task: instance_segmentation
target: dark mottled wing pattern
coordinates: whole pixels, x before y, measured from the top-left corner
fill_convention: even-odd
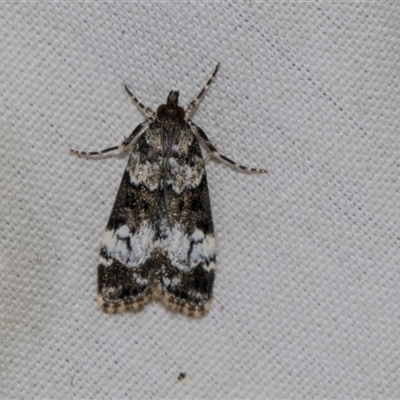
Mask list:
[[[177,98],[177,92],[170,92],[176,96],[165,107],[172,110],[151,121],[147,130],[140,136],[131,153],[102,242],[98,270],[98,302],[106,312],[118,312],[128,309],[138,309],[154,297],[160,299],[170,308],[195,316],[204,315],[210,304],[215,271],[215,242],[205,168],[199,144],[188,123],[176,115]]]
[[[219,68],[219,62],[211,77],[195,99],[191,101],[185,110],[178,106],[179,91],[171,91],[168,96],[167,103],[159,106],[156,113],[141,103],[125,84],[125,89],[132,100],[149,118],[141,124],[119,145],[99,151],[86,152],[71,149],[72,153],[87,156],[97,156],[116,150],[123,151],[134,146],[124,173],[112,212],[102,239],[98,271],[98,303],[106,312],[118,312],[128,309],[136,310],[153,298],[162,300],[168,307],[193,316],[201,316],[209,309],[215,273],[215,241],[205,168],[197,137],[211,155],[224,161],[236,168],[249,172],[266,173],[265,169],[251,168],[239,164],[218,151],[201,128],[188,118],[212,83]]]

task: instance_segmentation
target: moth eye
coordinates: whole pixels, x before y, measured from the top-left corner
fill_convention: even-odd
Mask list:
[[[163,104],[159,106],[156,113],[157,115],[158,120],[162,120],[163,119],[165,115],[165,111],[167,106],[166,104]]]
[[[182,107],[178,107],[177,110],[177,119],[179,122],[184,120],[185,116],[185,111]]]

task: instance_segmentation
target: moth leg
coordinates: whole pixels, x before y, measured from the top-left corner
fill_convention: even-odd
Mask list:
[[[191,128],[192,132],[198,137],[205,146],[209,154],[214,157],[219,158],[239,169],[248,172],[267,173],[267,170],[263,169],[256,168],[252,168],[245,166],[241,165],[222,154],[221,154],[208,138],[204,131],[190,120],[187,121]]]
[[[197,106],[203,96],[210,86],[211,84],[214,80],[219,68],[220,64],[219,61],[212,75],[206,84],[198,95],[195,99],[191,101],[187,107],[185,114],[185,118],[188,118],[193,109]]]
[[[124,140],[120,145],[112,147],[102,150],[89,152],[76,150],[74,149],[70,149],[71,153],[80,155],[89,156],[95,156],[104,154],[112,151],[117,150],[121,152],[127,149],[132,142],[140,137],[143,132],[145,132],[150,125],[154,120],[150,119],[138,125],[134,130],[129,137]]]
[[[126,84],[123,84],[124,88],[133,102],[135,103],[135,105],[139,107],[142,111],[143,112],[153,118],[156,118],[156,114],[151,108],[147,107],[140,102],[134,95],[130,90]]]

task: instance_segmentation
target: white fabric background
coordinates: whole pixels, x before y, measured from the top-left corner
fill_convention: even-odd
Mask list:
[[[400,398],[400,131],[400,48],[400,3],[238,3],[1,3],[0,8],[0,64],[1,302],[1,398],[138,398],[298,399],[311,398]],[[97,258],[101,239],[128,156],[116,156],[87,160],[68,154],[68,147],[91,151],[118,144],[144,119],[122,89],[125,81],[144,104],[156,109],[172,88],[181,90],[181,104],[186,105],[206,82],[218,61],[222,62],[218,77],[193,118],[225,154],[247,165],[267,168],[270,175],[248,175],[211,160],[207,169],[218,247],[218,266],[211,312],[200,321],[166,311],[160,303],[151,303],[138,314],[107,315],[99,311],[95,303]],[[176,381],[180,371],[188,375],[183,381]]]

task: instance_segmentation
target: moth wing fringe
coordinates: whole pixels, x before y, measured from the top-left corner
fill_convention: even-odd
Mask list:
[[[155,294],[155,299],[159,300],[168,310],[178,313],[183,314],[190,317],[199,318],[204,317],[209,311],[211,303],[211,298],[206,301],[203,305],[190,305],[188,302],[180,300],[179,298],[168,293],[160,288],[159,287]]]
[[[104,301],[103,297],[100,292],[97,295],[97,301],[98,305],[103,311],[107,313],[114,314],[121,313],[126,311],[137,312],[143,309],[145,305],[149,303],[153,298],[152,292],[143,296],[138,299],[137,298],[131,301],[122,300],[111,302]]]
[[[209,311],[211,303],[211,298],[201,306],[191,305],[186,302],[181,302],[178,298],[167,293],[164,291],[158,290],[153,294],[147,294],[139,300],[137,299],[131,302],[120,300],[112,303],[110,302],[105,302],[101,294],[97,293],[97,301],[99,308],[103,310],[105,313],[116,314],[126,312],[140,312],[147,304],[153,300],[157,300],[163,304],[165,308],[173,312],[183,314],[190,317],[199,318],[204,317]]]

